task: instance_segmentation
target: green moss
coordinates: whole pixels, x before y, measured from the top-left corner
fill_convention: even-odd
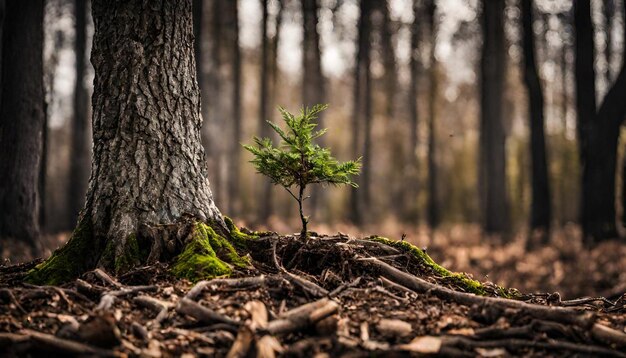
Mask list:
[[[172,268],[172,272],[179,278],[186,278],[193,282],[202,279],[220,276],[226,276],[232,274],[232,266],[243,268],[247,267],[250,263],[244,258],[242,258],[228,240],[218,234],[209,226],[203,223],[197,222],[194,227],[191,236],[183,250],[184,251],[175,258]]]
[[[229,229],[231,242],[239,249],[247,249],[247,242],[251,240],[255,240],[260,237],[256,233],[250,234],[243,233],[239,229],[229,217],[224,216],[224,220],[228,229]]]
[[[123,247],[120,251],[117,247],[117,242],[114,240],[109,240],[103,251],[99,263],[112,272],[117,275],[126,272],[144,262],[147,256],[147,252],[140,250],[140,246],[137,239],[137,235],[134,233],[129,235],[123,243]]]
[[[58,285],[64,283],[77,277],[84,272],[90,269],[95,262],[97,253],[96,243],[92,241],[91,226],[87,220],[82,220],[77,226],[68,242],[61,248],[55,251],[52,256],[28,272],[25,281],[29,283],[41,285]]]
[[[427,254],[422,250],[415,246],[405,241],[396,241],[377,236],[368,238],[373,241],[382,243],[396,248],[406,253],[410,254],[421,262],[425,266],[431,269],[433,272],[462,289],[469,292],[480,295],[486,295],[487,291],[482,283],[476,280],[469,278],[465,273],[460,273],[452,272],[438,264]]]

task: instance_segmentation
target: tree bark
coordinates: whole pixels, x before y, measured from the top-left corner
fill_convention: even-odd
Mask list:
[[[437,101],[438,93],[437,62],[435,54],[437,26],[435,17],[436,9],[436,4],[434,0],[428,1],[428,17],[431,47],[430,50],[430,59],[429,80],[430,84],[429,99],[428,148],[427,160],[428,164],[428,190],[429,194],[428,205],[428,223],[430,227],[434,229],[439,225],[438,190],[438,175],[436,159],[436,131]]]
[[[186,217],[209,223],[222,232],[229,232],[212,198],[201,139],[200,93],[197,82],[194,55],[191,0],[166,1],[118,0],[93,0],[92,7],[95,30],[91,59],[95,72],[93,103],[93,130],[94,146],[92,170],[85,206],[71,240],[30,276],[33,280],[58,283],[71,278],[97,265],[118,273],[140,264],[140,252],[149,251],[152,256],[157,238],[138,234],[145,225],[172,224]]]
[[[74,0],[75,24],[75,35],[76,77],[73,102],[73,114],[71,122],[70,153],[72,153],[72,160],[70,160],[70,166],[68,194],[69,217],[68,227],[75,227],[79,213],[83,208],[89,179],[91,158],[90,153],[88,113],[88,96],[84,81],[86,65],[86,32],[87,8],[88,0]]]
[[[531,186],[532,193],[530,230],[540,230],[543,234],[543,239],[547,241],[551,218],[551,206],[547,165],[544,129],[544,97],[540,79],[538,74],[535,57],[535,45],[533,27],[533,13],[532,0],[522,0],[521,5],[523,32],[524,78],[528,94],[528,108],[531,136],[531,165],[532,169]]]
[[[482,1],[483,7],[482,21],[483,35],[483,44],[481,64],[481,93],[480,156],[481,160],[479,177],[483,223],[483,230],[487,233],[501,234],[509,231],[509,211],[507,199],[506,180],[505,146],[506,136],[504,131],[502,106],[503,100],[505,68],[504,31],[504,0]]]
[[[603,10],[604,26],[604,30],[606,38],[605,43],[604,54],[606,62],[606,66],[604,74],[605,79],[607,88],[609,87],[612,82],[611,60],[613,53],[613,38],[612,33],[614,21],[614,16],[616,9],[615,0],[604,0],[602,10]]]
[[[0,18],[4,19],[1,28],[2,39],[0,67],[0,229],[0,246],[4,246],[3,241],[7,239],[16,240],[34,246],[39,236],[39,219],[38,192],[42,146],[42,133],[45,123],[43,77],[43,0],[26,1],[9,0],[0,5]]]
[[[363,223],[363,208],[365,195],[369,188],[370,159],[369,150],[365,138],[370,136],[367,134],[370,130],[371,118],[371,101],[369,97],[371,96],[370,51],[371,15],[373,3],[363,0],[360,4],[360,14],[358,24],[357,54],[355,68],[355,76],[354,80],[352,125],[353,131],[352,146],[353,154],[357,157],[363,156],[363,165],[361,177],[357,179],[357,183],[362,187],[358,189],[351,188],[350,207],[350,220],[357,225]]]

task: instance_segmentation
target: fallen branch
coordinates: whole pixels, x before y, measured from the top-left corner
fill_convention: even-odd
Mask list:
[[[205,324],[210,324],[218,322],[227,324],[239,327],[241,323],[232,319],[228,317],[217,313],[203,306],[196,302],[186,298],[182,298],[176,308],[176,310],[178,313],[190,316],[194,318],[198,321]]]
[[[197,283],[187,294],[184,298],[195,300],[203,291],[209,287],[214,286],[226,286],[230,288],[242,289],[255,287],[264,285],[266,281],[266,276],[264,275],[254,277],[234,278],[229,278],[225,279],[223,278],[208,280],[209,281],[204,280]]]
[[[24,330],[20,333],[26,336],[34,342],[41,344],[35,348],[42,349],[66,354],[85,355],[95,355],[105,357],[114,357],[115,355],[113,351],[100,348],[81,343],[57,337],[53,335],[43,333],[31,330]]]
[[[429,293],[441,299],[450,300],[467,306],[478,305],[497,309],[503,312],[507,309],[511,309],[520,310],[524,313],[534,318],[548,320],[577,325],[586,329],[591,327],[595,320],[595,314],[590,312],[583,312],[572,309],[557,307],[549,307],[536,305],[514,300],[491,297],[485,297],[467,293],[455,291],[435,284],[430,283],[420,278],[400,270],[375,258],[359,258],[358,261],[370,263],[380,271],[385,277],[418,293]]]
[[[277,320],[269,322],[267,330],[270,334],[283,334],[298,331],[309,326],[313,325],[317,322],[337,312],[339,307],[339,306],[336,302],[326,298],[314,302],[306,304],[281,314]]]

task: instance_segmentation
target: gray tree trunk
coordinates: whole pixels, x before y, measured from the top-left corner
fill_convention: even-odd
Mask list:
[[[436,159],[436,130],[437,108],[438,84],[437,61],[435,55],[437,26],[435,17],[436,9],[436,5],[435,0],[430,0],[427,5],[427,10],[430,35],[430,59],[429,80],[430,84],[429,95],[429,110],[428,133],[428,151],[427,155],[428,171],[428,223],[431,228],[436,228],[440,222],[438,203],[438,175]]]
[[[363,206],[368,196],[371,159],[370,148],[367,138],[371,138],[370,132],[371,120],[371,83],[370,64],[371,58],[370,53],[371,15],[373,4],[369,1],[361,1],[360,6],[360,13],[358,25],[358,35],[353,97],[354,102],[353,106],[352,123],[353,134],[352,143],[353,154],[357,157],[363,156],[362,176],[356,180],[361,187],[360,189],[352,188],[350,200],[350,220],[356,224],[361,224],[363,220]]]
[[[318,20],[318,0],[302,0],[303,27],[303,40],[302,97],[303,105],[310,107],[324,102],[324,81],[321,66],[320,36],[317,30]],[[325,194],[315,186],[310,200],[311,212],[316,213],[320,205],[326,201],[320,197]],[[324,128],[323,113],[318,118],[319,128]],[[323,139],[319,137],[320,145],[323,146]]]
[[[420,9],[418,0],[413,0],[413,11],[414,19],[411,25],[411,38],[410,43],[411,49],[411,53],[409,65],[410,69],[410,79],[408,93],[408,103],[410,126],[408,165],[409,169],[406,173],[406,187],[409,192],[406,208],[406,214],[405,218],[409,220],[413,217],[417,223],[419,220],[419,211],[416,204],[419,191],[418,160],[418,140],[419,136],[418,129],[419,120],[418,101],[418,91],[420,60],[419,52],[420,24]]]
[[[140,263],[140,252],[147,249],[152,254],[162,241],[148,235],[139,235],[144,225],[171,224],[188,216],[211,224],[217,229],[225,227],[221,214],[213,202],[201,140],[200,93],[197,82],[194,55],[191,0],[166,1],[118,0],[94,0],[91,5],[95,28],[91,58],[95,72],[93,105],[93,127],[94,149],[91,175],[85,206],[73,235],[65,247],[55,253],[35,275],[35,280],[59,283],[98,265],[118,273]]]
[[[551,219],[551,205],[544,130],[544,98],[535,58],[535,45],[533,27],[533,13],[532,0],[522,0],[521,6],[522,10],[524,69],[524,78],[528,93],[529,103],[529,115],[531,134],[531,149],[532,184],[531,219],[530,224],[531,230],[538,230],[543,232],[543,240],[547,242]]]
[[[91,158],[90,154],[91,150],[89,139],[88,104],[89,103],[87,90],[84,84],[84,80],[86,65],[86,40],[87,0],[74,0],[75,26],[76,81],[74,89],[73,108],[73,115],[71,122],[70,153],[71,153],[68,194],[68,209],[70,214],[68,227],[72,227],[76,224],[79,213],[83,208],[89,179]]]
[[[42,135],[45,123],[43,76],[43,0],[26,1],[9,0],[0,4],[1,33],[0,88],[0,253],[2,250],[3,240],[12,239],[35,246],[39,235],[39,218],[38,191],[42,150]]]
[[[504,86],[505,66],[504,31],[504,0],[483,1],[482,27],[483,31],[483,44],[481,64],[481,103],[480,140],[480,169],[479,178],[483,225],[483,230],[487,233],[506,233],[509,229],[509,223],[506,184],[505,143],[505,135],[502,110]]]

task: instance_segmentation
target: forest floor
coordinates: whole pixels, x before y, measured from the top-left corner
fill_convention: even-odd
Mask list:
[[[438,262],[454,270],[473,272],[480,285],[466,276],[451,274],[428,262],[420,252],[413,252],[404,244],[389,246],[369,237],[360,239],[343,234],[315,236],[305,241],[293,236],[270,235],[261,237],[250,250],[251,268],[237,272],[231,279],[216,279],[195,284],[172,277],[166,264],[142,267],[115,279],[98,269],[85,274],[80,279],[59,287],[33,286],[22,283],[22,276],[39,261],[0,267],[0,350],[9,356],[56,354],[163,357],[176,356],[296,356],[407,356],[427,354],[458,356],[609,356],[626,357],[626,321],[624,245],[608,242],[589,252],[583,249],[575,229],[557,234],[547,247],[527,253],[521,235],[504,244],[496,239],[480,239],[474,228],[444,230],[432,239],[421,232],[406,233],[406,240],[415,242]],[[516,287],[521,293],[487,282],[494,281],[505,287]]]

